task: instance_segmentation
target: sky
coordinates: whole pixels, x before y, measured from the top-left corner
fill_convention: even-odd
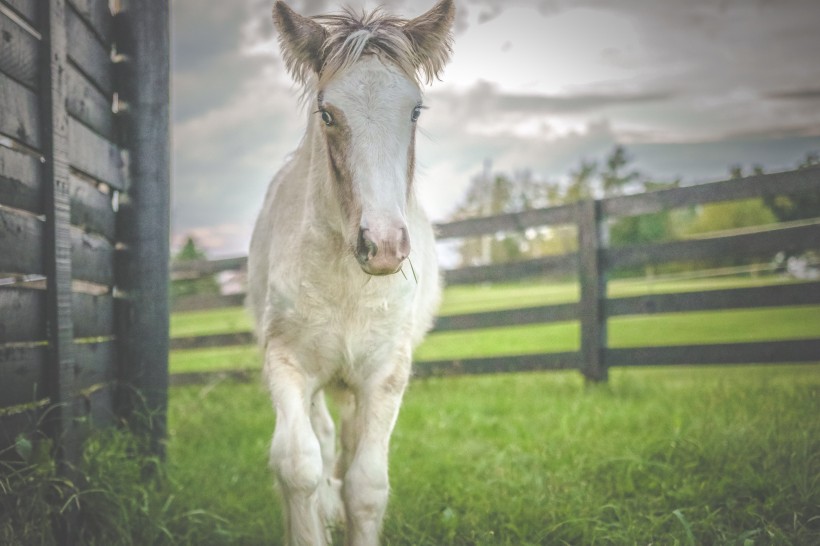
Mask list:
[[[511,173],[526,169],[541,179],[561,180],[584,159],[601,159],[617,144],[625,145],[637,169],[660,180],[680,179],[686,184],[726,178],[730,165],[761,165],[768,171],[787,170],[820,146],[820,0],[458,0],[453,57],[438,81],[425,89],[425,110],[418,124],[416,190],[432,220],[445,221],[462,199],[472,178],[482,172],[484,160],[491,159],[494,172]],[[250,235],[268,183],[300,141],[309,115],[298,104],[299,91],[284,69],[271,19],[272,0],[172,0],[172,135],[173,141],[172,246],[177,247],[189,235],[213,258],[246,254]],[[434,1],[386,0],[382,4],[393,13],[413,18],[430,8]],[[339,11],[339,1],[293,0],[289,5],[306,16]],[[342,4],[356,9],[376,7],[375,3],[350,0]]]

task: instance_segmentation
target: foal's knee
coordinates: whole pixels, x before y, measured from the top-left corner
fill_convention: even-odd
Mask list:
[[[293,438],[287,438],[281,435],[274,434],[273,440],[270,451],[270,464],[277,476],[281,485],[288,494],[294,493],[298,494],[311,495],[319,486],[323,477],[323,464],[321,452],[318,440],[314,437],[304,437],[295,442]]]
[[[387,468],[377,463],[369,465],[354,463],[348,470],[344,480],[344,498],[348,516],[353,518],[360,523],[369,522],[378,524],[384,514],[389,494],[389,486]]]

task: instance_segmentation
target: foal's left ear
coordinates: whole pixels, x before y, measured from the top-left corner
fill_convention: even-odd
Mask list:
[[[305,84],[311,70],[318,74],[323,64],[322,48],[327,35],[325,29],[317,22],[307,17],[301,16],[290,8],[285,2],[279,0],[274,3],[273,14],[273,20],[279,34],[279,41],[286,66],[288,70],[297,81]]]
[[[452,52],[452,35],[451,30],[455,15],[455,8],[453,0],[441,0],[427,12],[407,22],[403,29],[405,34],[413,45],[417,69],[423,72],[428,83],[436,78],[447,62]]]

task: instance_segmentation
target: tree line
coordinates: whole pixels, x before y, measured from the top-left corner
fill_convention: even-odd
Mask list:
[[[583,199],[609,197],[679,187],[681,179],[660,180],[634,168],[634,159],[624,146],[617,145],[601,160],[582,159],[564,180],[539,179],[526,169],[512,174],[491,173],[486,163],[484,173],[473,178],[463,199],[452,215],[452,220],[509,213],[573,203]],[[609,220],[609,246],[659,242],[695,237],[703,234],[820,217],[820,194],[802,196],[798,199],[786,196],[775,196],[701,205]],[[577,234],[574,226],[559,226],[464,240],[460,245],[459,252],[462,266],[498,263],[577,251]],[[728,168],[731,179],[764,173],[762,166],[753,166],[747,173],[740,164]],[[820,155],[811,152],[796,166],[803,169],[820,164]],[[732,265],[729,259],[720,264],[680,264],[667,266],[674,269],[700,267],[706,265]]]

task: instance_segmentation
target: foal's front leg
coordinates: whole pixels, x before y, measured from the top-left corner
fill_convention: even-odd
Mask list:
[[[389,440],[396,421],[404,390],[409,376],[410,362],[408,358],[389,374],[365,385],[356,392],[356,408],[352,424],[355,429],[352,438],[355,443],[355,451],[346,470],[343,485],[343,494],[347,520],[346,538],[348,546],[375,546],[379,544],[379,534],[388,499],[389,490],[388,469],[388,456]],[[345,445],[346,450],[353,446]]]
[[[311,378],[303,369],[290,351],[270,341],[265,353],[265,370],[276,414],[276,424],[270,451],[270,463],[277,476],[283,495],[287,546],[324,546],[329,540],[329,531],[322,522],[319,494],[319,488],[323,478],[323,460],[321,446],[311,422],[311,403],[316,387]]]

